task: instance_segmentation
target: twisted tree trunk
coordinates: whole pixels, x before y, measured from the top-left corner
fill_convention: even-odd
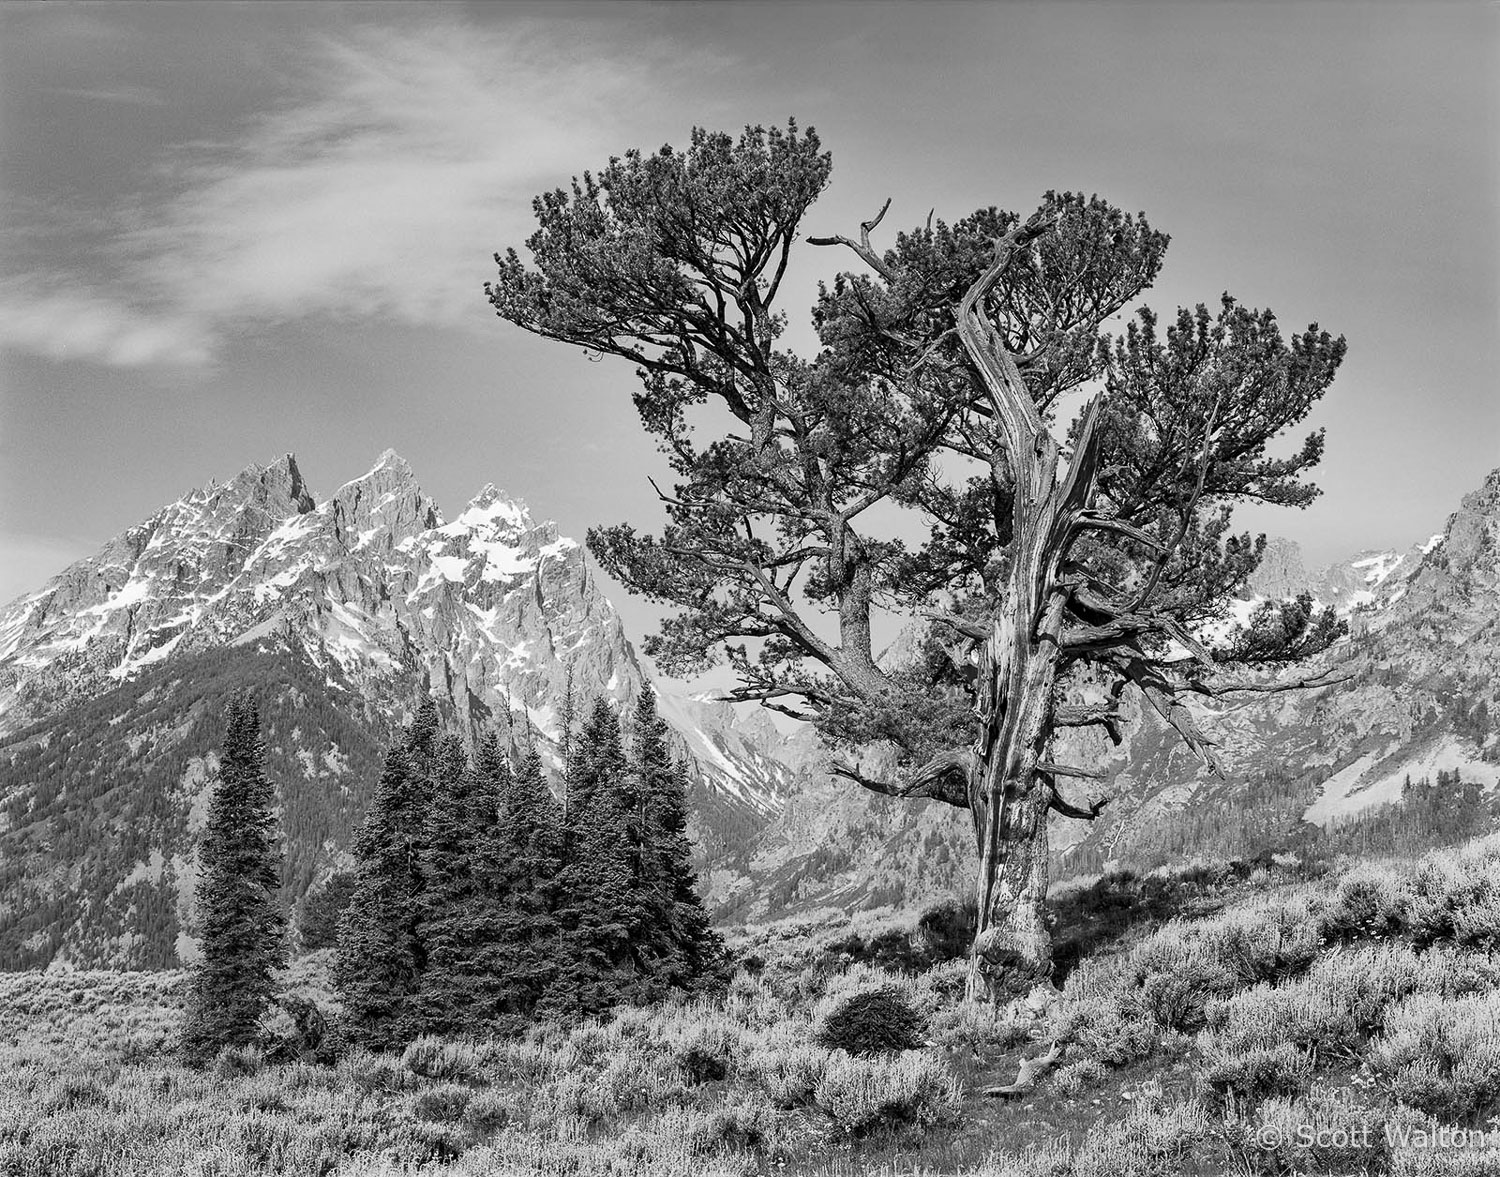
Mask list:
[[[1051,975],[1051,941],[1044,908],[1048,879],[1047,821],[1053,786],[1043,754],[1053,731],[1054,694],[1067,589],[1061,582],[1061,563],[1092,491],[1097,455],[1098,398],[1088,407],[1065,478],[1059,481],[1059,448],[1041,418],[1015,362],[982,309],[983,300],[1017,250],[1045,230],[1040,222],[1028,222],[997,242],[994,262],[963,298],[958,319],[959,335],[984,385],[996,432],[990,475],[998,492],[1012,495],[1012,519],[1007,586],[981,654],[976,702],[977,737],[967,785],[980,861],[977,889],[978,919],[968,984],[970,998],[1016,996]]]
[[[992,624],[990,637],[982,648],[976,710],[979,729],[968,787],[980,861],[977,898],[978,921],[969,982],[970,997],[1022,994],[1051,974],[1051,944],[1043,910],[1048,882],[1047,820],[1051,792],[1039,770],[1051,731],[1051,714],[1064,595],[1049,586],[1052,561],[1048,549],[1056,511],[1057,447],[1046,438],[1024,478],[1017,481],[1011,569],[1005,607]]]

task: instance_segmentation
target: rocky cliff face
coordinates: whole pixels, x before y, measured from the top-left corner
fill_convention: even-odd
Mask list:
[[[556,710],[570,671],[578,694],[624,700],[637,692],[644,678],[616,614],[598,590],[581,547],[488,486],[449,524],[421,490],[405,460],[388,451],[370,471],[315,505],[291,455],[266,468],[252,467],[228,484],[190,494],[0,614],[0,733],[9,732],[176,656],[223,646],[255,646],[275,639],[300,649],[317,668],[334,668],[367,709],[411,707],[414,682],[426,681],[467,723],[490,724],[514,709],[549,739],[557,734]]]
[[[45,963],[61,952],[77,960],[161,963],[186,914],[194,829],[188,819],[211,775],[219,707],[237,682],[258,684],[265,703],[269,756],[282,789],[290,890],[296,896],[340,859],[372,786],[382,745],[424,692],[434,694],[451,723],[472,732],[491,727],[520,741],[536,739],[555,767],[566,692],[623,704],[637,696],[646,678],[583,549],[490,485],[447,522],[400,457],[388,450],[370,470],[317,503],[292,456],[184,497],[0,613],[0,857],[0,962]],[[792,787],[790,771],[767,753],[775,738],[718,707],[669,706],[683,752],[692,755],[701,842],[721,855],[756,832]],[[78,919],[43,899],[65,877],[64,890],[92,915]]]
[[[1192,848],[1194,810],[1244,819],[1246,852],[1285,838],[1299,821],[1327,828],[1402,799],[1406,784],[1452,773],[1491,792],[1500,782],[1500,738],[1491,719],[1500,697],[1500,480],[1498,469],[1451,515],[1442,531],[1408,551],[1364,552],[1298,584],[1275,568],[1267,580],[1285,593],[1302,590],[1336,606],[1348,618],[1351,634],[1319,661],[1342,681],[1316,690],[1201,704],[1200,722],[1219,739],[1228,774],[1216,780],[1176,745],[1151,716],[1135,716],[1122,748],[1093,750],[1110,765],[1120,799],[1094,829],[1059,822],[1058,841],[1094,862],[1158,843],[1162,829],[1175,826],[1183,830],[1182,848]],[[1295,561],[1282,558],[1278,568],[1295,567]]]

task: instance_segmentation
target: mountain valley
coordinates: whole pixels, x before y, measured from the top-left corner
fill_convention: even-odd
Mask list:
[[[257,687],[287,843],[284,881],[295,903],[341,869],[389,738],[424,690],[436,696],[450,724],[473,733],[492,726],[515,745],[535,741],[555,770],[562,763],[565,699],[632,700],[648,678],[583,549],[491,485],[447,522],[402,458],[388,450],[370,471],[317,502],[292,456],[183,497],[0,613],[0,968],[110,965],[161,968],[190,957],[194,838],[202,826],[224,699],[240,685]],[[1310,574],[1294,544],[1273,540],[1237,619],[1257,602],[1307,592],[1345,614],[1352,632],[1321,660],[1339,682],[1316,690],[1202,703],[1201,723],[1219,742],[1227,774],[1214,778],[1154,717],[1129,703],[1119,746],[1096,734],[1068,733],[1069,757],[1104,768],[1109,805],[1095,824],[1054,819],[1054,878],[1164,862],[1197,852],[1240,856],[1291,848],[1402,800],[1410,789],[1435,778],[1493,789],[1500,779],[1496,670],[1500,663],[1500,471],[1494,472],[1429,541],[1402,552],[1368,552]],[[661,706],[691,767],[694,830],[710,903],[730,923],[908,905],[966,889],[972,837],[964,812],[864,793],[831,774],[817,735],[662,681]]]

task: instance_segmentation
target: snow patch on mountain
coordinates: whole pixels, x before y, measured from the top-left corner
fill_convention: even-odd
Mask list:
[[[399,720],[422,688],[441,692],[471,729],[525,722],[540,735],[548,761],[556,761],[557,708],[570,676],[580,699],[604,696],[621,707],[637,695],[646,679],[615,611],[597,587],[584,549],[549,522],[536,522],[525,504],[488,485],[450,522],[422,491],[406,460],[388,449],[366,473],[343,484],[326,501],[313,500],[292,455],[190,493],[0,612],[0,736],[184,656],[218,648],[296,649],[327,675],[328,684]],[[784,784],[754,761],[752,741],[712,737],[695,727],[683,734],[713,785],[760,812],[773,810]],[[733,728],[733,715],[720,718],[718,728]]]

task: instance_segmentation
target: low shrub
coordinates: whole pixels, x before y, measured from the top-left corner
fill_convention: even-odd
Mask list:
[[[253,1046],[225,1047],[213,1059],[209,1069],[213,1076],[220,1079],[231,1079],[256,1075],[264,1067],[264,1060],[260,1051]]]
[[[1324,938],[1335,941],[1390,937],[1398,933],[1401,927],[1399,887],[1396,878],[1388,867],[1366,866],[1353,869],[1339,881],[1330,900],[1319,913],[1319,931]]]
[[[1141,984],[1138,999],[1141,1007],[1163,1028],[1193,1033],[1205,1025],[1207,1004],[1213,999],[1231,992],[1235,987],[1236,976],[1222,964],[1200,959],[1189,959],[1170,969],[1147,976]]]
[[[1209,1085],[1250,1104],[1275,1095],[1292,1095],[1305,1091],[1312,1079],[1313,1063],[1308,1053],[1287,1042],[1279,1042],[1272,1046],[1228,1047],[1212,1044],[1203,1048],[1203,1078]]]
[[[417,1119],[437,1123],[455,1123],[463,1119],[473,1097],[471,1088],[456,1084],[441,1084],[418,1092],[411,1100],[411,1112]]]
[[[361,1048],[349,1051],[338,1063],[338,1074],[354,1087],[364,1093],[383,1092],[397,1092],[417,1086],[418,1079],[399,1058],[391,1055],[376,1054]]]
[[[831,1117],[840,1130],[849,1135],[863,1135],[878,1128],[908,1125],[931,1126],[950,1116],[961,1102],[961,1090],[954,1076],[938,1058],[924,1052],[908,1051],[887,1060],[840,1054],[830,1058],[826,1072],[815,1092],[815,1103]]]
[[[1290,1174],[1339,1174],[1385,1172],[1388,1157],[1382,1112],[1349,1098],[1347,1094],[1316,1084],[1305,1098],[1269,1098],[1257,1108],[1253,1117],[1230,1126],[1230,1144],[1247,1174],[1280,1177]]]
[[[828,1050],[809,1044],[784,1049],[766,1048],[752,1054],[748,1066],[775,1109],[790,1110],[813,1102],[817,1088],[826,1074],[831,1055]]]
[[[1323,946],[1319,927],[1305,901],[1268,902],[1259,907],[1229,912],[1205,926],[1202,951],[1205,959],[1216,962],[1229,970],[1241,985],[1288,979],[1305,971],[1317,957]]]
[[[1025,1043],[1030,1039],[1033,1025],[1026,1020],[999,1016],[995,1007],[982,1003],[961,1002],[942,1006],[932,1013],[928,1026],[931,1044],[950,1050],[960,1049],[978,1053],[1004,1051]]]
[[[1100,996],[1062,1001],[1048,1016],[1049,1036],[1055,1041],[1074,1044],[1083,1055],[1111,1067],[1122,1067],[1152,1054],[1161,1037],[1160,1028],[1133,1002]]]
[[[1068,1096],[1078,1095],[1082,1090],[1102,1082],[1109,1075],[1109,1068],[1097,1059],[1085,1058],[1063,1066],[1054,1073],[1051,1079],[1051,1086],[1059,1093]]]
[[[69,1076],[62,1079],[43,1105],[49,1114],[70,1111],[80,1108],[93,1106],[104,1103],[108,1096],[103,1085],[96,1078],[84,1076]]]
[[[515,1120],[515,1110],[508,1094],[492,1088],[474,1092],[465,1107],[462,1118],[465,1124],[480,1133],[488,1133],[498,1131]]]
[[[715,1109],[695,1119],[689,1131],[691,1149],[695,1154],[705,1155],[729,1151],[741,1152],[770,1150],[777,1138],[778,1130],[775,1114],[765,1103],[748,1100],[741,1100]]]
[[[1500,958],[1450,946],[1439,946],[1422,953],[1419,958],[1417,990],[1445,997],[1459,997],[1474,994],[1485,994],[1500,988]]]
[[[926,1028],[920,1015],[902,991],[894,985],[855,993],[838,1000],[821,1017],[815,1032],[815,1042],[825,1048],[860,1055],[897,1052],[916,1049],[923,1046]]]
[[[1391,1177],[1493,1177],[1496,1168],[1493,1150],[1483,1147],[1463,1147],[1443,1144],[1443,1132],[1452,1132],[1452,1127],[1405,1107],[1398,1107],[1387,1120],[1385,1131],[1390,1140],[1388,1168],[1384,1170]]]
[[[601,1069],[594,1065],[564,1066],[555,1081],[539,1090],[532,1112],[534,1120],[569,1116],[589,1126],[636,1113],[658,1112],[683,1099],[688,1090],[668,1053],[643,1043],[632,1043],[618,1049]]]
[[[1278,987],[1262,984],[1209,1004],[1206,1027],[1199,1039],[1205,1045],[1230,1052],[1289,1043],[1319,1056],[1354,1057],[1363,1038],[1350,1005],[1337,994],[1315,984],[1306,982]]]
[[[1189,1151],[1201,1145],[1209,1136],[1209,1123],[1204,1109],[1195,1102],[1166,1105],[1155,1099],[1143,1098],[1134,1102],[1124,1118],[1086,1136],[1073,1155],[1070,1177],[1172,1177],[1183,1171],[1182,1161]]]
[[[1383,1032],[1369,1053],[1370,1066],[1394,1100],[1441,1120],[1464,1123],[1500,1112],[1500,993],[1446,999],[1435,994],[1416,994],[1385,1012]]]
[[[422,1036],[409,1043],[402,1055],[402,1064],[414,1074],[430,1079],[441,1080],[467,1080],[475,1078],[477,1069],[475,1049],[472,1043],[450,1041],[434,1036]]]
[[[714,1015],[695,1010],[684,1028],[674,1035],[671,1047],[674,1059],[689,1086],[726,1080],[735,1068],[741,1040],[740,1032],[733,1024]]]

